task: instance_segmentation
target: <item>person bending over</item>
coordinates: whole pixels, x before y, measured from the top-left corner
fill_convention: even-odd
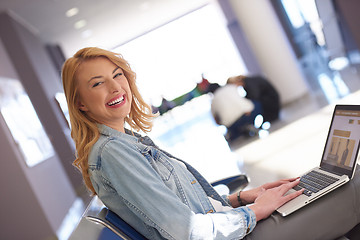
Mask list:
[[[247,137],[252,136],[253,132],[255,128],[254,123],[257,116],[263,114],[262,108],[262,104],[259,102],[254,100],[250,100],[240,95],[238,85],[234,83],[228,83],[225,85],[214,89],[212,98],[211,103],[211,112],[214,119],[217,124],[225,126],[227,128],[227,132],[225,136],[226,140],[229,142],[236,139],[241,136]]]
[[[279,118],[280,108],[280,97],[277,90],[275,88],[268,80],[261,76],[250,76],[238,75],[240,76],[230,77],[227,81],[227,83],[231,83],[238,86],[242,86],[247,93],[245,97],[250,100],[259,102],[262,107],[262,114],[264,118],[264,122],[268,121],[269,122],[273,122]]]

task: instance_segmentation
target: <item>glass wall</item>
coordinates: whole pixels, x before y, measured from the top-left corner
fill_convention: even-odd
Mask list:
[[[332,58],[332,53],[324,34],[324,28],[328,27],[329,19],[321,19],[319,13],[317,5],[315,0],[281,0],[281,4],[285,11],[285,16],[279,16],[287,19],[290,24],[284,26],[289,28],[293,42],[298,50],[299,60],[306,76],[310,87],[315,94],[322,92],[329,103],[336,101],[350,93],[349,85],[351,80],[345,79],[349,75],[344,68],[348,67],[348,59],[345,57]],[[332,20],[338,28],[335,13]]]
[[[171,100],[192,90],[202,79],[202,73],[209,82],[223,84],[225,83],[228,77],[241,74],[246,74],[247,70],[227,30],[225,20],[217,5],[209,4],[199,9],[139,37],[126,44],[113,50],[122,54],[137,74],[137,80],[140,90],[146,101],[156,106],[160,105],[162,97]]]
[[[54,149],[41,123],[29,98],[20,81],[13,79],[4,78],[0,77],[1,88],[0,89],[0,108],[1,114],[5,121],[12,135],[15,142],[23,156],[27,166],[32,167],[41,162],[53,156],[54,154]]]

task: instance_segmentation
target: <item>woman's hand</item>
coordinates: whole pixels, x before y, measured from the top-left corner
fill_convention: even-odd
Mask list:
[[[256,199],[265,191],[282,185],[288,183],[292,182],[298,179],[299,178],[292,178],[288,179],[284,179],[269,183],[267,183],[256,188],[250,190],[244,191],[242,191],[240,197],[244,205],[249,204],[255,202],[255,198]]]
[[[302,194],[304,190],[300,190],[287,195],[285,195],[288,191],[299,183],[299,179],[285,183],[278,185],[271,185],[275,183],[271,183],[266,186],[274,186],[276,187],[271,187],[267,189],[260,190],[258,197],[255,199],[254,204],[248,207],[253,210],[256,216],[257,221],[266,218],[278,208],[287,202]],[[267,184],[263,185],[264,186]]]
[[[269,183],[267,183],[256,188],[250,190],[242,191],[240,194],[240,198],[243,206],[244,205],[254,203],[255,199],[257,199],[264,191],[280,186],[280,185],[292,182],[298,179],[299,178],[292,178],[288,179],[284,179]],[[237,199],[237,193],[235,193],[231,195],[230,194],[229,199],[232,206],[233,207],[238,207],[240,206]]]

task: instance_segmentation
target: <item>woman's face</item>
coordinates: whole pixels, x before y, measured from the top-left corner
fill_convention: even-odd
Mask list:
[[[132,100],[132,96],[128,81],[123,72],[122,69],[114,64],[105,57],[98,57],[98,58],[87,60],[80,65],[76,75],[76,79],[78,87],[79,96],[78,105],[79,109],[99,123],[104,124],[114,129],[124,132],[124,119],[129,114]]]

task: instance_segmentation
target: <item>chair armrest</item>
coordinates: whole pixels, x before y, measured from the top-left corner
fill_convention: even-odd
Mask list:
[[[238,175],[237,175],[219,180],[210,184],[213,186],[219,185],[221,184],[225,185],[229,188],[230,194],[241,190],[245,188],[248,185],[249,181],[246,175],[242,174]]]
[[[105,228],[103,225],[95,223],[92,221],[90,221],[84,217],[83,217],[68,239],[69,240],[77,240],[81,239],[92,240],[98,240],[102,232]]]

